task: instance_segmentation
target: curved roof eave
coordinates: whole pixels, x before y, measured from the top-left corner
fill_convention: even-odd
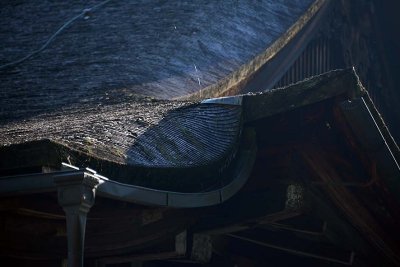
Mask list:
[[[316,0],[300,18],[285,32],[262,52],[238,69],[217,82],[205,88],[191,94],[175,98],[183,100],[200,100],[206,98],[212,98],[233,95],[250,92],[259,92],[270,88],[280,79],[291,64],[302,51],[313,36],[325,14],[328,8],[329,0]],[[271,65],[270,69],[268,65]]]

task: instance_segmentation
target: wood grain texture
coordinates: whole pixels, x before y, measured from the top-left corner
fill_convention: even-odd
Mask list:
[[[1,169],[11,169],[23,166],[29,167],[29,161],[36,166],[55,166],[63,161],[82,167],[89,167],[120,181],[129,183],[134,179],[137,183],[148,185],[150,177],[154,177],[154,184],[161,185],[159,177],[169,177],[173,180],[178,176],[184,180],[190,175],[192,182],[198,175],[198,181],[221,179],[225,179],[222,174],[234,159],[240,142],[243,120],[249,122],[304,106],[345,93],[353,94],[357,87],[357,77],[352,70],[330,72],[282,89],[273,90],[265,93],[244,95],[243,109],[239,106],[160,100],[132,95],[128,97],[115,94],[105,97],[94,106],[92,102],[78,103],[26,119],[21,119],[6,123],[0,129],[0,145]],[[125,102],[120,103],[122,97]]]
[[[8,145],[43,140],[47,139],[71,149],[79,151],[93,157],[100,158],[122,164],[152,167],[186,167],[202,165],[218,159],[234,144],[239,135],[241,111],[239,107],[223,106],[219,105],[193,104],[181,102],[144,102],[121,105],[114,105],[85,110],[66,110],[62,112],[40,116],[20,123],[10,124],[1,129],[2,145]]]
[[[193,182],[202,188],[207,187],[224,177],[223,173],[235,157],[241,131],[241,107],[212,104],[201,104],[188,102],[166,101],[157,101],[147,98],[140,98],[140,100],[127,103],[109,103],[95,107],[82,105],[66,108],[56,112],[39,115],[32,118],[7,124],[0,128],[0,147],[1,169],[17,169],[23,166],[57,166],[61,161],[68,162],[76,166],[93,168],[103,175],[122,182],[131,183],[135,180],[138,185],[150,185],[156,188],[176,188],[173,184],[186,190],[184,183],[175,181],[187,180],[189,184]]]

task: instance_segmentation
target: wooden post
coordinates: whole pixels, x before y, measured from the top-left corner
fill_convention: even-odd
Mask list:
[[[96,187],[99,183],[98,179],[88,175],[83,172],[78,172],[69,175],[55,176],[54,181],[58,190],[58,202],[62,207],[66,214],[66,215],[68,250],[68,267],[82,267],[84,258],[84,243],[86,224],[87,214],[94,203],[95,197],[95,191]]]

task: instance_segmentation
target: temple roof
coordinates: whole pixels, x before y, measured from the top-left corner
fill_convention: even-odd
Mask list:
[[[257,64],[252,63],[248,66],[255,71],[292,38],[313,16],[324,1],[301,0],[295,1],[228,2],[224,1],[197,2],[187,1],[159,1],[104,1],[98,7],[94,1],[85,4],[76,2],[61,3],[49,1],[41,2],[22,1],[17,4],[13,1],[2,1],[0,11],[3,18],[0,23],[1,42],[0,49],[0,122],[14,119],[16,115],[27,117],[50,109],[54,110],[67,106],[89,102],[97,103],[108,97],[119,97],[121,102],[128,102],[131,95],[144,95],[161,99],[168,99],[185,96],[215,84],[257,59]],[[22,62],[14,63],[33,52],[33,56]],[[276,48],[268,50],[274,43]],[[246,76],[253,72],[248,70]]]
[[[277,89],[261,93],[240,95],[226,98],[219,98],[198,102],[155,100],[151,98],[132,96],[128,101],[121,103],[115,95],[105,99],[95,105],[91,102],[73,105],[25,119],[21,119],[6,123],[0,129],[0,152],[3,159],[0,166],[3,170],[37,166],[59,167],[62,161],[81,167],[89,167],[117,181],[158,188],[173,188],[188,191],[198,191],[212,186],[218,181],[229,181],[229,166],[234,163],[243,139],[244,128],[262,119],[294,110],[299,113],[306,106],[343,96],[350,98],[366,94],[365,90],[358,83],[357,77],[351,69],[342,71],[333,71],[281,89]]]
[[[96,107],[82,104],[35,116],[6,123],[0,129],[1,140],[0,149],[0,196],[17,198],[21,195],[34,196],[37,201],[55,194],[57,181],[86,179],[98,183],[96,194],[102,199],[139,204],[136,209],[142,209],[142,205],[181,208],[215,206],[216,211],[205,209],[204,222],[200,219],[195,225],[198,229],[220,233],[238,228],[244,230],[236,238],[258,238],[259,234],[250,229],[271,217],[310,215],[326,218],[328,224],[341,233],[348,231],[349,235],[346,239],[329,236],[329,240],[342,247],[349,244],[361,255],[373,253],[373,258],[398,264],[397,235],[389,234],[397,225],[400,184],[400,151],[354,71],[350,69],[329,72],[286,87],[265,92],[210,99],[199,102],[187,102],[139,97],[132,97],[128,103],[112,102],[110,98]],[[121,242],[121,237],[112,235],[98,244],[91,233],[87,235],[91,245],[90,255],[101,255],[108,242]],[[178,221],[184,223],[193,218],[202,218],[196,209],[192,215],[186,215]],[[65,250],[61,242],[56,249],[59,254]],[[46,203],[43,209],[53,213]],[[259,192],[269,197],[259,199]],[[335,225],[344,215],[345,221]],[[273,213],[265,215],[266,209]]]
[[[212,235],[216,240],[227,237],[269,246],[269,241],[277,241],[271,247],[295,254],[350,266],[360,259],[371,260],[370,265],[399,265],[398,232],[400,193],[400,151],[373,102],[353,69],[335,70],[281,88],[269,90],[290,66],[322,23],[328,1],[318,0],[240,2],[214,1],[201,2],[141,1],[137,2],[107,0],[102,2],[89,1],[90,8],[80,3],[26,2],[2,2],[0,12],[5,19],[0,22],[0,37],[4,40],[0,48],[0,190],[2,214],[1,247],[5,254],[13,257],[61,259],[66,256],[66,238],[59,223],[66,218],[55,201],[70,197],[80,203],[98,198],[87,232],[86,256],[93,257],[137,255],[150,247],[159,253],[167,237],[176,251],[180,233],[188,234]],[[83,190],[74,195],[62,188],[68,183],[91,190],[90,198]],[[313,242],[316,249],[296,242],[302,239]],[[281,235],[284,228],[293,235]],[[171,257],[182,257],[181,252]]]

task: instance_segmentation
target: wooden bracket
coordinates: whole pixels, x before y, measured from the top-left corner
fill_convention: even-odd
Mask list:
[[[84,244],[87,214],[94,203],[95,199],[95,194],[96,188],[99,183],[98,179],[83,172],[79,172],[77,173],[73,173],[69,175],[62,175],[54,177],[54,182],[57,187],[58,195],[58,203],[64,210],[66,214],[68,249],[68,267],[79,267],[83,266],[84,252]]]

